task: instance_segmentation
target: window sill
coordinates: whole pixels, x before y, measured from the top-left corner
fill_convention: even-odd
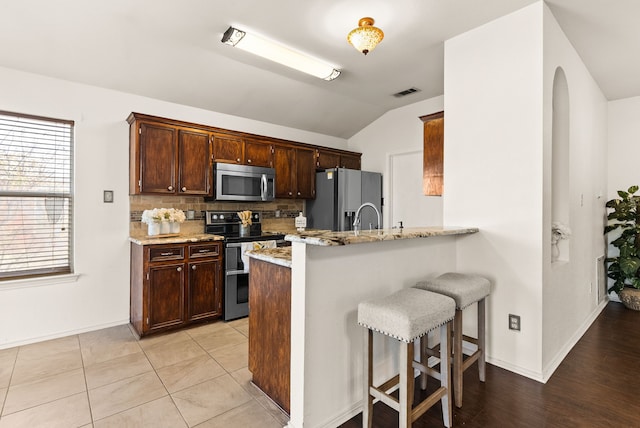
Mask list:
[[[10,290],[34,287],[54,285],[68,283],[76,282],[80,276],[80,274],[74,273],[75,274],[56,275],[33,278],[0,281],[0,291]]]

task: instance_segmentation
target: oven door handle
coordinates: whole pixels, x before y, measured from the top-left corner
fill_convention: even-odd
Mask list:
[[[244,274],[248,274],[248,272],[246,272],[243,270],[228,270],[230,271],[226,271],[225,274],[227,276],[235,276]]]
[[[224,246],[227,248],[238,248],[242,246],[242,243],[228,243]]]

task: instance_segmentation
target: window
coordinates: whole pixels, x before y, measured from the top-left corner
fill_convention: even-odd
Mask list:
[[[0,280],[15,279],[45,275],[72,273],[72,215],[73,121],[44,118],[0,111]]]

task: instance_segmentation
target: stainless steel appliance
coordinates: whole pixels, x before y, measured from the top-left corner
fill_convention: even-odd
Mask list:
[[[275,169],[271,168],[242,165],[221,163],[214,164],[215,187],[214,185],[214,198],[205,198],[208,200],[214,199],[220,201],[272,201],[275,197]]]
[[[236,212],[222,211],[206,211],[205,233],[220,235],[225,237],[224,246],[224,282],[223,305],[223,320],[230,320],[247,316],[249,312],[248,304],[249,294],[249,266],[248,259],[243,252],[252,248],[255,242],[260,242],[261,245],[270,246],[278,245],[284,242],[284,235],[263,233],[261,223],[262,215],[258,212],[252,212],[252,223],[250,227],[249,236],[241,236],[239,217]]]
[[[340,168],[335,168],[316,173],[316,200],[309,200],[306,204],[307,226],[311,228],[338,231],[352,230],[356,212],[363,203],[372,203],[381,214],[382,203],[382,177],[380,173]],[[372,209],[362,209],[359,229],[364,230],[371,228],[382,228],[382,224],[378,225],[376,212]]]

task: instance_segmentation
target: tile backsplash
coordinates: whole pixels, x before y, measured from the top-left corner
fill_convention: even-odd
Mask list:
[[[304,200],[277,199],[269,202],[205,202],[203,197],[187,196],[163,196],[135,195],[129,196],[130,206],[130,235],[146,234],[146,225],[140,222],[143,210],[158,208],[174,208],[183,210],[185,213],[192,209],[195,213],[194,219],[185,221],[181,226],[181,233],[201,233],[204,229],[204,212],[209,210],[232,211],[252,210],[262,212],[262,223],[264,231],[284,231],[294,229],[294,219],[300,211],[304,211]]]

